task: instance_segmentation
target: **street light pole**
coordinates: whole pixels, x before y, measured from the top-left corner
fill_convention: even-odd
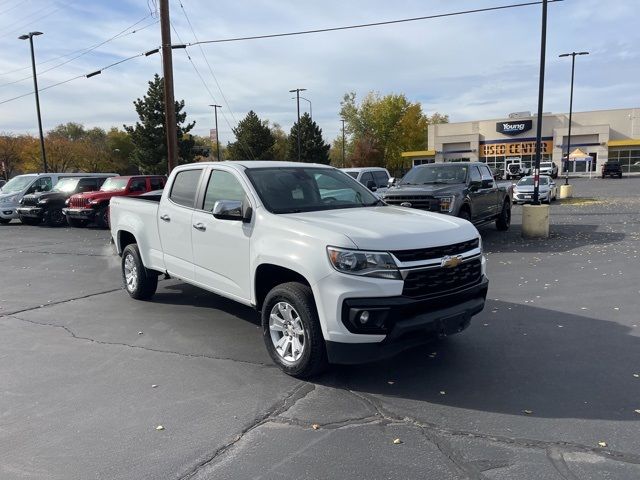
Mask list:
[[[543,0],[542,5],[542,18],[541,41],[540,67],[539,80],[539,85],[537,121],[536,144],[534,175],[534,186],[533,205],[539,205],[539,175],[541,151],[541,142],[542,124],[543,108],[544,86],[546,43],[547,11],[547,4],[548,0]]]
[[[342,166],[344,169],[345,165],[345,120],[341,118],[342,126]]]
[[[220,152],[219,136],[218,129],[218,124],[217,109],[222,107],[221,105],[211,104],[208,106],[214,107],[215,122],[216,136],[217,159],[217,161],[221,161]]]
[[[301,140],[300,117],[300,92],[307,90],[304,88],[299,88],[295,89],[289,90],[290,93],[296,93],[297,105],[297,159],[299,163],[301,160]]]
[[[311,121],[313,121],[312,110],[312,102],[308,99],[304,97],[300,97],[300,99],[307,101],[309,103],[310,117]]]
[[[565,172],[565,185],[569,185],[569,160],[571,140],[572,114],[572,110],[573,92],[574,82],[575,60],[576,55],[587,55],[590,53],[585,51],[583,52],[575,52],[567,53],[559,55],[559,57],[566,57],[571,56],[572,58],[571,80],[570,93],[569,123],[568,127],[567,154],[566,161],[564,162]]]
[[[36,101],[37,117],[39,132],[41,151],[41,155],[43,164],[44,172],[47,173],[48,169],[44,140],[41,118],[38,86],[33,42],[33,36],[42,35],[42,32],[35,31],[18,37],[19,39],[24,40],[28,39],[30,43],[30,47],[32,67],[34,87],[35,97]]]

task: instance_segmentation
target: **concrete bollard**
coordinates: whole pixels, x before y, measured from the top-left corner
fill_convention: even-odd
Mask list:
[[[558,197],[559,199],[572,198],[573,194],[573,185],[561,185],[560,188]]]
[[[549,215],[550,209],[550,205],[523,205],[522,214],[522,236],[526,238],[549,238],[549,229],[550,219]]]

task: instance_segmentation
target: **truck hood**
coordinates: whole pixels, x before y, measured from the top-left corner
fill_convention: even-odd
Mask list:
[[[389,251],[425,248],[462,242],[479,237],[477,229],[469,222],[450,216],[401,207],[385,206],[383,207],[372,207],[329,210],[285,215],[289,218],[301,223],[325,230],[332,234],[340,233],[346,236],[360,249]]]
[[[454,193],[464,189],[466,185],[462,184],[450,184],[446,185],[438,184],[427,184],[423,185],[408,185],[404,186],[402,185],[390,188],[383,194],[383,197],[387,197],[411,195],[427,195],[431,196],[440,195],[444,195]]]
[[[89,201],[94,200],[98,200],[109,199],[115,196],[121,196],[125,195],[125,191],[110,191],[106,192],[102,191],[95,191],[91,192],[87,192],[79,194],[72,196],[75,198],[83,198],[89,200]]]
[[[48,199],[46,200],[57,199],[66,199],[69,195],[65,194],[61,192],[53,191],[48,192],[41,192],[23,196],[24,200],[34,198],[38,201]]]

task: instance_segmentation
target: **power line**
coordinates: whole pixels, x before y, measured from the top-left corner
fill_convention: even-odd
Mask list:
[[[122,36],[132,28],[146,20],[151,15],[147,15],[118,33],[107,39],[86,49],[82,50],[79,54],[65,61],[48,68],[37,73],[42,74],[58,68],[71,62],[104,45]],[[29,75],[20,79],[2,84],[0,84],[0,88],[6,86],[18,83],[33,78]]]
[[[199,49],[203,58],[223,100],[232,119],[235,125],[239,124],[233,113],[233,109],[232,109],[210,64],[202,47],[199,44]],[[198,37],[187,13],[183,5],[181,0],[177,0],[182,10],[184,16],[196,41],[198,41]],[[250,146],[245,143],[245,145],[240,144],[244,150],[246,146],[245,154],[249,153],[248,157],[254,159],[256,158]],[[233,130],[233,128],[228,120],[226,116],[225,111],[221,111],[223,117],[228,126]],[[215,98],[207,87],[211,96],[215,104],[216,102]]]
[[[22,29],[37,21],[41,20],[48,17],[52,15],[64,7],[68,6],[70,2],[64,2],[60,5],[50,5],[41,9],[25,18],[31,17],[52,7],[54,8],[45,14],[21,24],[17,27],[4,33],[3,35],[0,35],[0,39],[9,36]]]
[[[327,28],[282,33],[230,38],[198,41],[186,45],[189,46],[216,43],[221,43],[250,40],[274,38],[312,34],[372,27],[411,22],[471,14],[529,6],[542,4],[542,1],[535,1],[531,2],[514,4],[453,12],[394,20],[361,24]],[[554,3],[564,1],[562,0],[549,0],[548,3]]]
[[[505,9],[542,4],[541,1],[530,2],[478,9],[441,14],[382,22],[324,29],[276,34],[248,37],[242,37],[214,40],[198,41],[182,46],[182,48],[197,45],[209,43],[216,43],[238,41],[265,38],[269,38],[326,32],[391,24],[445,17]],[[76,76],[49,86],[39,89],[39,91],[45,90],[70,82],[79,78],[93,76],[107,69],[141,56],[145,56],[145,52],[126,58],[101,68],[98,70],[89,74]],[[0,101],[0,105],[4,104],[29,95],[31,95],[35,92],[29,92],[6,100]],[[548,0],[548,3],[554,3],[564,1],[562,0]]]

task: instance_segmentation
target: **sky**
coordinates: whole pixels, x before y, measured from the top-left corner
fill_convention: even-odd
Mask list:
[[[296,117],[296,102],[289,89],[306,88],[302,95],[312,103],[312,115],[328,142],[340,135],[340,102],[346,92],[355,92],[359,100],[369,92],[404,94],[411,102],[420,102],[424,112],[448,114],[451,122],[505,117],[510,112],[537,111],[540,48],[541,4],[510,9],[358,29],[298,36],[208,44],[173,51],[175,98],[185,100],[188,121],[197,121],[193,133],[207,136],[214,123],[212,104],[219,104],[219,131],[221,142],[233,141],[232,128],[252,109],[263,119],[280,124],[288,132]],[[139,56],[87,79],[81,76],[118,61],[158,47],[161,43],[156,0],[0,0],[0,132],[38,134],[28,42],[16,37],[34,30],[45,34],[34,38],[39,89],[76,77],[80,78],[40,92],[43,127],[46,131],[61,123],[78,122],[89,128],[131,125],[138,119],[132,101],[143,96],[154,73],[162,74],[161,55]],[[566,0],[549,4],[548,15],[544,112],[568,112],[571,58],[557,58],[560,53],[589,50],[590,54],[576,58],[574,111],[640,107],[640,0]],[[506,0],[328,0],[317,1],[269,0],[169,0],[173,44],[327,28],[432,15],[522,2]],[[301,113],[309,110],[309,102],[300,100]],[[1,103],[23,94],[27,96]]]

